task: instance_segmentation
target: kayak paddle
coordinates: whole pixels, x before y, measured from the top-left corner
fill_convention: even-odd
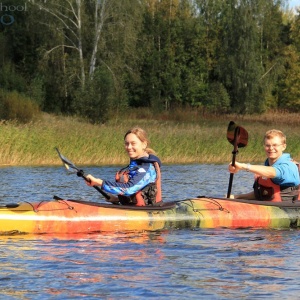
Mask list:
[[[57,147],[55,148],[59,156],[65,167],[69,172],[70,170],[70,168],[75,170],[77,174],[77,176],[81,177],[88,182],[91,181],[84,175],[84,171],[77,168],[71,161],[61,154]],[[108,200],[110,199],[110,196],[99,188],[98,186],[92,186],[99,192]]]
[[[243,127],[239,126],[232,121],[230,121],[227,131],[227,139],[234,147],[233,151],[232,152],[233,156],[232,159],[232,166],[235,166],[235,162],[236,156],[238,153],[238,148],[244,147],[247,145],[248,141],[248,133]],[[230,173],[229,185],[228,187],[227,198],[230,198],[231,191],[234,173]]]

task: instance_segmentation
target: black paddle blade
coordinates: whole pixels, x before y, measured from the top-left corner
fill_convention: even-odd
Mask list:
[[[62,155],[58,149],[59,148],[55,148],[58,154],[66,169],[69,171],[70,169],[71,168],[77,171],[77,172],[80,171],[71,161]]]
[[[248,142],[248,133],[243,127],[239,126],[235,123],[232,121],[230,121],[227,131],[227,139],[233,146],[236,142],[237,147],[239,148],[247,146]]]
[[[243,127],[239,126],[232,121],[230,121],[227,131],[227,139],[234,147],[232,154],[233,154],[232,159],[232,166],[235,166],[235,161],[236,155],[238,152],[238,148],[240,147],[244,147],[247,145],[248,141],[248,133]],[[227,194],[227,198],[229,198],[231,193],[233,179],[234,173],[231,173],[230,176],[228,190]]]
[[[61,160],[68,171],[70,171],[70,168],[74,169],[76,171],[77,175],[77,176],[81,177],[85,180],[89,182],[91,181],[84,175],[84,171],[79,169],[68,159],[62,155],[58,149],[59,148],[55,148]],[[92,186],[99,192],[108,200],[110,199],[110,196],[99,188],[98,186]]]

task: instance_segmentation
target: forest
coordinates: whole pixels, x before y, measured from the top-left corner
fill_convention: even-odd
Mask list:
[[[294,12],[288,9],[287,0],[56,0],[1,0],[0,8],[0,120],[16,119],[22,122],[29,122],[38,112],[81,117],[92,123],[105,123],[116,112],[125,114],[135,108],[145,108],[157,113],[187,108],[205,113],[222,114],[232,113],[241,114],[259,114],[273,110],[300,112],[300,11]]]

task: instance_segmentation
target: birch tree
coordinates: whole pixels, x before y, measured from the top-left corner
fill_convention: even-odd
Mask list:
[[[93,1],[95,10],[94,15],[94,24],[95,28],[92,32],[94,36],[92,47],[92,53],[90,59],[86,57],[83,50],[84,40],[83,32],[84,12],[84,1],[80,0],[43,1],[36,1],[30,1],[30,2],[53,17],[55,22],[60,24],[55,28],[61,32],[64,38],[63,43],[54,46],[46,51],[46,55],[61,48],[65,49],[67,48],[74,49],[78,54],[78,58],[80,69],[80,80],[82,87],[84,87],[86,78],[85,61],[89,59],[89,71],[88,75],[92,77],[95,70],[96,58],[98,49],[98,45],[104,23],[107,16],[106,12],[107,8],[107,4],[106,0],[100,1],[97,0]],[[52,26],[54,25],[48,22],[47,26]]]
[[[109,106],[119,105],[126,101],[126,95],[124,91],[124,74],[135,74],[134,66],[137,59],[134,52],[137,34],[140,29],[142,2],[129,0],[59,0],[55,1],[43,0],[28,1],[44,15],[37,16],[37,22],[43,22],[45,26],[56,30],[61,36],[60,42],[50,41],[44,56],[47,59],[56,52],[63,59],[64,71],[64,76],[68,82],[69,94],[65,96],[78,99],[73,103],[81,114],[84,107],[90,107],[89,111],[94,113],[103,102],[107,103],[103,111]],[[96,99],[90,99],[94,96],[98,97],[98,104]],[[101,93],[103,99],[99,99]],[[118,102],[112,100],[118,98]]]

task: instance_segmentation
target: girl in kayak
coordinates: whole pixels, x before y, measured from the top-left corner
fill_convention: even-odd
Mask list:
[[[252,192],[246,194],[234,195],[233,197],[237,199],[253,199],[271,201],[275,202],[300,200],[299,185],[300,185],[299,172],[299,164],[293,161],[289,153],[282,153],[286,148],[286,136],[281,131],[273,129],[266,132],[264,139],[264,147],[267,157],[264,166],[260,165],[254,165],[236,162],[235,161],[235,166],[229,165],[229,173],[236,173],[243,169],[244,171],[255,173],[255,180]]]
[[[90,174],[85,177],[90,181],[86,181],[87,185],[92,186],[100,186],[101,189],[111,195],[109,201],[116,204],[141,206],[150,205],[159,205],[162,203],[161,188],[161,180],[160,171],[161,161],[155,154],[154,150],[149,147],[150,142],[145,131],[138,126],[127,131],[124,137],[125,149],[127,152],[130,159],[130,162],[128,166],[118,171],[115,177],[115,181],[110,181],[94,177]]]

